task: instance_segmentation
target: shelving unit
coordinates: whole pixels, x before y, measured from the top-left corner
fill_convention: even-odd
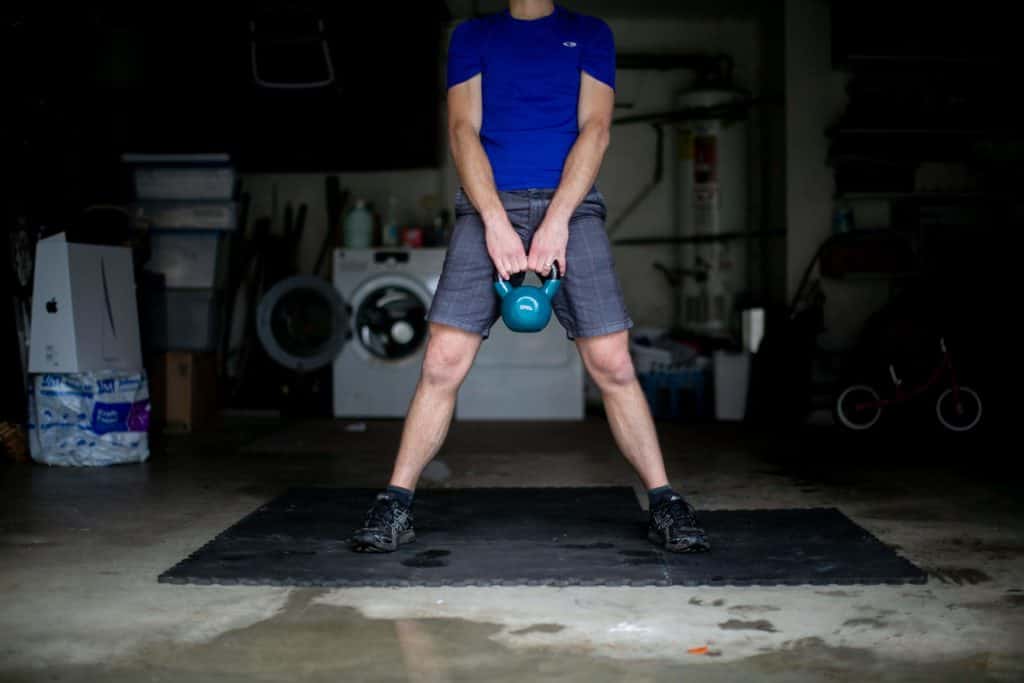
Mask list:
[[[1022,98],[1001,88],[1009,74],[999,75],[1004,64],[996,57],[922,55],[869,55],[843,54],[835,63],[850,75],[848,105],[842,117],[824,132],[830,142],[829,158],[837,183],[832,206],[852,209],[854,229],[848,236],[855,251],[861,236],[866,255],[874,247],[884,250],[897,248],[867,244],[875,227],[908,246],[909,262],[886,273],[852,272],[838,278],[852,286],[865,287],[865,301],[870,299],[869,289],[889,286],[890,296],[903,291],[923,291],[947,307],[952,315],[970,310],[961,320],[986,319],[976,313],[991,287],[990,256],[994,237],[1012,228],[1013,215],[1019,217],[1021,200],[1008,164],[998,159],[1004,150],[1024,147],[1024,140],[1019,125]],[[851,358],[819,340],[814,357],[813,385],[818,404],[823,407]]]
[[[850,75],[848,109],[838,122],[824,132],[831,141],[828,160],[836,175],[835,201],[847,203],[863,201],[924,204],[988,202],[1009,205],[1018,200],[1014,182],[999,177],[999,163],[992,155],[993,150],[1024,143],[1024,139],[1011,106],[1006,111],[992,106],[992,92],[983,87],[993,79],[992,71],[976,78],[964,66],[986,65],[995,73],[997,60],[983,59],[893,56],[889,69],[878,68],[886,63],[886,58],[849,56],[843,62]],[[948,177],[922,181],[922,167],[933,163],[937,172],[945,165]],[[945,77],[940,74],[946,69],[952,70]]]
[[[1014,81],[1017,38],[1008,24],[994,26],[979,13],[921,12],[923,5],[873,2],[835,4],[832,9],[832,66],[849,74],[847,107],[842,117],[824,132],[830,140],[829,164],[836,170],[836,202],[871,201],[897,203],[986,202],[1008,204],[1016,199],[1017,184],[1001,175],[1000,157],[1006,149],[1024,146],[1020,123],[1024,110],[1024,96],[1006,85]],[[878,22],[876,11],[885,8],[886,22]],[[929,163],[948,167],[923,169]]]
[[[918,200],[922,201],[931,200],[943,201],[956,200],[1013,199],[1014,195],[998,193],[978,192],[952,192],[930,191],[902,192],[854,192],[838,193],[833,197],[837,200]]]
[[[938,10],[924,3],[869,2],[831,3],[832,68],[848,73],[848,103],[843,116],[823,132],[829,142],[828,162],[836,180],[832,207],[852,210],[853,230],[829,240],[857,248],[874,233],[892,238],[893,244],[842,257],[850,262],[870,264],[872,255],[894,266],[882,276],[856,273],[817,277],[818,282],[836,285],[823,317],[837,320],[835,338],[818,337],[813,352],[812,389],[817,407],[828,407],[836,382],[859,360],[845,350],[866,316],[885,299],[886,285],[893,301],[905,294],[914,301],[912,317],[939,325],[963,352],[958,358],[978,373],[1000,376],[990,344],[1008,325],[1006,280],[1015,272],[1015,250],[1006,247],[1024,222],[1024,202],[1018,189],[1024,180],[1024,92],[1012,86],[1019,76],[1019,39],[1014,22],[992,22],[994,3],[966,12]],[[908,258],[896,259],[898,242]],[[842,334],[841,344],[832,344]]]
[[[986,136],[996,134],[1006,134],[1012,131],[987,129],[928,128],[874,128],[870,127],[856,128],[839,127],[831,131],[837,135],[895,135],[962,136]]]

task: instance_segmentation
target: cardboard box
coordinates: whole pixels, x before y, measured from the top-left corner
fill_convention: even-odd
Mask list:
[[[156,428],[174,432],[191,432],[214,426],[219,414],[219,386],[217,357],[215,353],[169,352],[152,357],[149,363],[151,414],[151,422]]]
[[[30,343],[29,371],[33,373],[69,373],[111,370],[138,372],[143,369],[131,250],[127,248],[68,243],[64,233],[39,241],[36,251]]]

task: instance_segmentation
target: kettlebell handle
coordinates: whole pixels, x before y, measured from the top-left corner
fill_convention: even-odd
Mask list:
[[[552,274],[547,281],[559,281],[560,277],[560,273],[558,264],[557,260],[552,263]],[[496,276],[497,282],[507,282],[502,279],[499,272]]]

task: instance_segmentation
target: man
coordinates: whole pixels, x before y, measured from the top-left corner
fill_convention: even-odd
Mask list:
[[[570,12],[548,0],[510,0],[508,11],[459,24],[451,39],[447,70],[450,145],[462,186],[456,197],[456,224],[430,312],[430,333],[419,382],[409,409],[389,487],[379,495],[350,541],[357,552],[389,552],[414,539],[411,499],[420,474],[442,445],[452,417],[457,393],[482,342],[499,315],[499,304],[492,287],[496,271],[505,280],[529,270],[545,276],[557,265],[564,282],[552,303],[556,316],[576,345],[589,373],[601,391],[610,426],[618,446],[648,489],[650,502],[649,540],[675,552],[705,551],[710,547],[690,505],[669,486],[653,422],[630,358],[627,330],[633,325],[625,308],[604,226],[605,205],[594,183],[609,141],[614,98],[615,58],[612,32],[602,20]]]

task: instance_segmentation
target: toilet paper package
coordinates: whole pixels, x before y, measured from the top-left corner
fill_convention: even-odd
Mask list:
[[[94,372],[34,375],[29,397],[29,442],[32,458],[41,463],[66,466],[103,466],[115,464],[143,462],[149,458],[148,433],[150,405],[146,373],[129,373],[117,371]]]

